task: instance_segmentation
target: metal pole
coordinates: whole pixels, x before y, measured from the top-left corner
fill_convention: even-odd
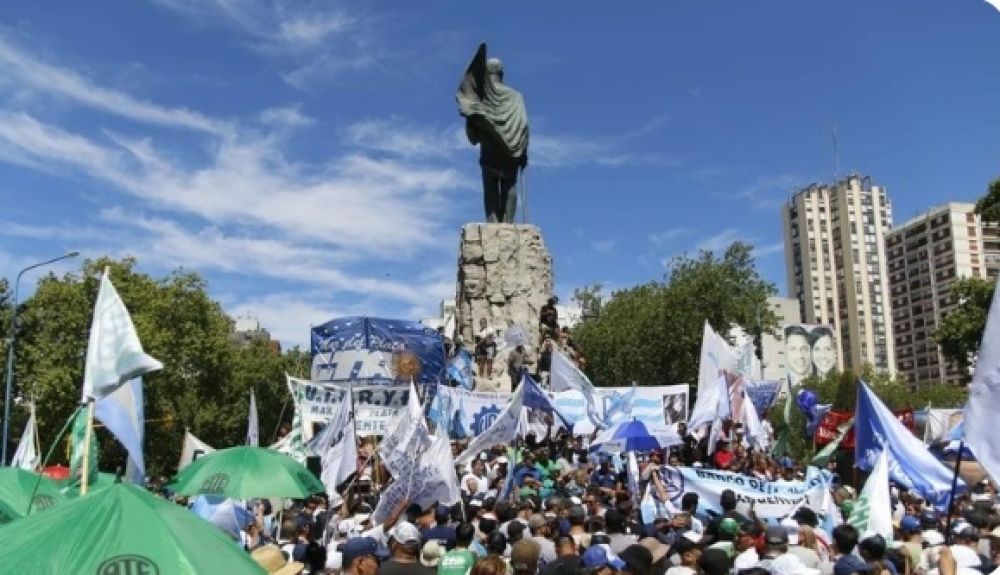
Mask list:
[[[2,438],[2,448],[0,448],[0,466],[7,466],[7,452],[9,433],[10,405],[13,380],[14,357],[17,332],[16,327],[16,320],[19,292],[19,283],[23,274],[33,269],[78,256],[79,251],[72,251],[61,256],[28,266],[18,272],[16,277],[9,329],[9,338],[6,379]]]
[[[949,498],[947,519],[946,520],[946,543],[950,544],[953,536],[951,528],[952,526],[952,521],[955,509],[955,493],[957,486],[964,447],[964,441],[960,441],[958,454],[955,462],[954,471]]]

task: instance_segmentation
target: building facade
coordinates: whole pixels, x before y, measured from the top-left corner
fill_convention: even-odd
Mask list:
[[[937,323],[958,304],[950,296],[951,285],[958,278],[974,278],[995,277],[999,267],[1000,243],[995,225],[983,227],[972,203],[950,203],[931,210],[902,224],[887,235],[886,241],[896,353],[897,371],[912,384],[941,382],[961,384],[967,381],[969,374],[948,364],[933,338]]]
[[[858,371],[868,364],[880,372],[894,374],[896,366],[890,311],[888,280],[886,273],[885,236],[892,228],[891,205],[884,188],[872,184],[871,178],[854,174],[829,185],[814,184],[793,194],[782,210],[789,296],[797,300],[803,323],[833,326],[840,349],[838,368]]]

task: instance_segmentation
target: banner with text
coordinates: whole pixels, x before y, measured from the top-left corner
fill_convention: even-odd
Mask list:
[[[722,492],[730,488],[737,496],[737,511],[746,515],[752,505],[758,517],[764,520],[777,520],[790,514],[798,507],[805,506],[818,513],[823,512],[827,490],[824,472],[811,467],[805,481],[766,481],[740,474],[701,468],[664,466],[661,470],[661,476],[668,496],[675,507],[680,508],[682,496],[690,491],[699,495],[700,510],[721,514],[722,510],[718,503]]]
[[[387,431],[386,427],[399,411],[406,406],[409,396],[409,384],[404,385],[385,385],[353,386],[357,431],[359,436],[383,435]],[[336,414],[337,408],[345,395],[346,385],[316,382],[289,377],[289,382],[293,389],[301,391],[297,396],[302,398],[302,415],[305,425],[327,424],[332,416]]]
[[[681,421],[688,421],[689,384],[663,386],[644,386],[636,387],[630,403],[630,417],[639,420],[648,426],[661,427]],[[589,422],[586,413],[586,402],[583,394],[575,390],[551,393],[554,406],[566,419],[575,425],[584,422]],[[631,387],[605,387],[596,389],[605,410],[617,400],[633,391]]]

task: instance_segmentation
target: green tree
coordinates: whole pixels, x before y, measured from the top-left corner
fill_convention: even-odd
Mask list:
[[[114,285],[127,306],[146,352],[163,362],[165,368],[144,378],[146,429],[145,456],[148,473],[170,475],[177,464],[185,428],[220,447],[241,444],[245,437],[249,392],[255,389],[260,414],[262,442],[269,440],[287,394],[284,379],[288,358],[276,354],[261,344],[238,350],[229,339],[231,323],[219,304],[208,297],[204,280],[196,274],[179,269],[161,280],[136,272],[134,259],[86,261],[79,272],[58,277],[52,274],[41,279],[33,296],[25,302],[19,316],[16,374],[18,391],[37,403],[42,448],[46,450],[80,399],[89,328],[102,270],[108,267]],[[124,451],[100,429],[102,450],[101,469],[112,470],[124,463]],[[56,451],[56,458],[64,456],[61,449]]]
[[[993,222],[1000,222],[1000,178],[994,180],[989,184],[987,192],[984,196],[977,201],[975,210],[981,217],[984,221]]]
[[[960,278],[953,283],[950,290],[950,298],[958,304],[948,315],[941,318],[933,335],[947,361],[964,372],[968,370],[979,349],[994,291],[995,285],[991,280],[979,278]]]
[[[663,282],[652,282],[613,293],[607,302],[601,302],[598,315],[590,315],[574,330],[573,337],[582,347],[587,360],[588,374],[597,385],[612,386],[628,385],[635,382],[641,385],[661,385],[696,381],[704,322],[708,321],[716,330],[725,331],[732,325],[741,325],[749,334],[773,328],[777,320],[765,301],[777,292],[775,286],[761,278],[755,269],[751,245],[732,243],[721,258],[706,250],[694,257],[678,256],[671,261]],[[594,292],[592,288],[578,293],[577,301],[593,301]]]

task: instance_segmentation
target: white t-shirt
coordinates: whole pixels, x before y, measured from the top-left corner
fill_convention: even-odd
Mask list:
[[[460,485],[463,492],[471,494],[485,494],[488,490],[489,485],[487,478],[477,476],[471,473],[468,473],[462,477]],[[475,479],[477,483],[476,491],[470,493],[467,481],[470,479]]]

